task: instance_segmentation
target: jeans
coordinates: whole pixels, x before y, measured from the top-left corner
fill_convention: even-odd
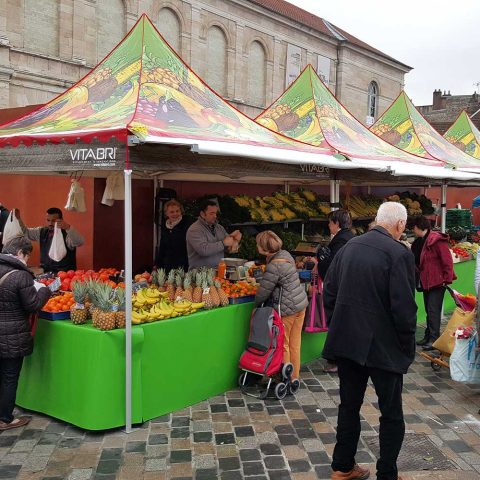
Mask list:
[[[281,317],[284,325],[284,352],[283,359],[284,363],[292,362],[294,368],[292,378],[299,379],[300,365],[301,337],[305,313],[305,309],[290,316]]]
[[[444,296],[446,288],[442,286],[428,290],[423,292],[424,303],[427,316],[426,323],[425,337],[428,341],[433,343],[440,335],[441,316]]]
[[[19,377],[23,362],[23,357],[17,358],[0,358],[0,421],[7,423],[13,422],[13,412],[15,405],[17,387]]]
[[[403,375],[375,368],[364,366],[347,359],[337,358],[340,386],[340,403],[338,412],[337,439],[333,454],[332,467],[333,471],[348,472],[355,466],[355,457],[361,430],[360,413],[369,376],[371,378],[378,398],[379,408],[381,413],[379,438],[380,448],[380,457],[377,462],[377,480],[397,480],[398,474],[396,463],[403,441],[405,431],[402,404]]]

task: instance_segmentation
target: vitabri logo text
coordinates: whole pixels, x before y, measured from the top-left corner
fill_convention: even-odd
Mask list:
[[[101,147],[97,148],[88,148],[69,150],[71,159],[74,165],[82,165],[91,164],[98,167],[107,166],[115,166],[116,162],[116,147]]]

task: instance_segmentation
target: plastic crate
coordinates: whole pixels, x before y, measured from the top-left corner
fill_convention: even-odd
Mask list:
[[[55,312],[40,311],[39,318],[55,321],[53,320],[68,320],[71,318],[70,315],[70,311],[68,310],[69,311]]]
[[[255,299],[255,295],[245,295],[247,296],[235,297],[229,297],[229,304],[240,304],[244,303],[253,302]]]

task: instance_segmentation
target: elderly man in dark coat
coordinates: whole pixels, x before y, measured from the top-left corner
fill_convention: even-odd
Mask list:
[[[328,271],[324,286],[324,304],[329,330],[324,350],[325,357],[337,360],[340,385],[340,403],[338,415],[337,440],[333,455],[331,480],[367,479],[370,471],[355,464],[355,456],[361,429],[360,412],[368,380],[372,380],[378,397],[381,414],[380,421],[380,457],[377,463],[377,480],[399,480],[396,462],[403,440],[405,428],[402,406],[403,377],[415,357],[416,304],[414,297],[415,278],[414,259],[408,248],[398,241],[405,228],[407,217],[406,209],[400,203],[386,202],[379,207],[376,220],[377,225],[368,233],[350,240],[335,257]]]
[[[33,340],[28,316],[40,309],[47,301],[51,294],[50,290],[41,284],[36,288],[33,275],[27,267],[27,260],[33,249],[31,242],[23,237],[16,237],[9,241],[3,248],[0,258],[0,416],[0,431],[20,427],[27,424],[31,420],[27,417],[14,418],[13,413],[15,403],[18,381],[24,357],[30,355],[33,350]]]

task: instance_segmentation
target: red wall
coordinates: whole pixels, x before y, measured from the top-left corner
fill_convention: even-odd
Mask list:
[[[112,207],[100,204],[106,184],[106,179],[95,179],[94,197],[95,213],[93,227],[95,247],[93,257],[93,263],[95,270],[107,266],[112,266],[118,268],[123,268],[124,262],[124,201],[116,201]],[[149,180],[132,180],[133,240],[133,271],[138,272],[151,269],[153,264],[153,220],[154,216],[153,181]]]
[[[474,198],[480,195],[480,187],[467,187],[463,188],[457,187],[447,187],[447,208],[455,208],[459,202],[462,208],[470,209]],[[426,190],[426,195],[435,203],[438,198],[440,204],[441,194],[440,188],[431,188]],[[472,210],[473,214],[473,221],[474,225],[480,225],[480,208],[476,208]]]
[[[2,175],[0,177],[0,201],[7,209],[20,208],[21,216],[27,227],[45,226],[46,210],[51,207],[58,207],[63,211],[65,220],[83,235],[85,239],[85,244],[77,249],[77,265],[81,268],[92,269],[93,239],[93,178],[82,178],[80,182],[85,191],[87,213],[68,212],[64,209],[70,187],[70,176]],[[30,262],[32,266],[39,265],[39,250],[38,245],[34,245],[34,250]]]

